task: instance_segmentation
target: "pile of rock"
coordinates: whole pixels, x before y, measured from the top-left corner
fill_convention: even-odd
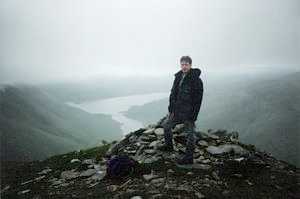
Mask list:
[[[31,178],[13,187],[5,186],[1,191],[2,195],[13,196],[17,195],[32,196],[28,198],[127,198],[134,199],[149,198],[153,199],[162,198],[298,198],[300,184],[298,180],[300,175],[299,169],[283,161],[278,160],[270,154],[258,150],[252,145],[246,145],[238,141],[238,132],[228,132],[224,130],[209,130],[205,132],[195,131],[196,143],[194,153],[194,164],[186,165],[176,165],[176,158],[185,153],[186,143],[186,135],[183,123],[176,125],[172,130],[174,137],[174,152],[163,152],[156,148],[164,143],[164,134],[163,125],[166,120],[165,116],[159,122],[129,133],[121,140],[111,146],[102,160],[96,161],[96,158],[88,159],[78,156],[78,159],[68,159],[66,169],[58,170],[48,167],[40,170]],[[105,178],[106,174],[106,162],[112,155],[126,154],[140,163],[140,170],[132,175],[118,179]]]
[[[150,172],[143,174],[141,178],[132,178],[120,185],[114,185],[114,198],[208,198],[221,198],[234,195],[238,197],[239,193],[232,193],[232,188],[231,181],[238,181],[244,186],[252,187],[252,189],[261,189],[257,182],[259,179],[258,175],[262,172],[278,167],[281,172],[288,172],[283,169],[287,164],[277,160],[269,154],[259,151],[252,145],[246,145],[238,141],[239,136],[238,132],[228,132],[225,130],[218,130],[214,131],[209,128],[208,132],[195,131],[196,143],[194,154],[194,164],[184,165],[180,165],[176,164],[176,157],[184,154],[186,146],[186,134],[184,130],[184,124],[178,124],[172,129],[174,140],[174,152],[164,152],[157,149],[158,146],[164,143],[164,135],[163,125],[167,118],[165,117],[154,125],[139,129],[126,135],[124,139],[114,144],[107,152],[107,158],[120,154],[126,154],[136,160],[142,165],[150,166]],[[276,189],[283,189],[278,184]],[[293,171],[289,171],[293,176]]]
[[[128,155],[137,161],[142,164],[153,164],[167,161],[170,162],[175,162],[176,158],[181,156],[185,153],[186,145],[186,134],[184,130],[184,124],[178,124],[172,129],[174,141],[174,152],[164,152],[156,149],[156,148],[164,143],[164,130],[162,126],[166,119],[164,118],[155,125],[149,125],[148,127],[139,129],[126,135],[126,137],[119,142],[116,143],[108,150],[107,155],[108,158],[113,155],[122,154]],[[219,130],[215,131],[209,130],[208,133],[199,131],[195,131],[196,143],[194,153],[194,164],[189,166],[194,168],[209,169],[214,165],[222,163],[222,162],[225,157],[228,161],[228,154],[232,160],[240,161],[250,156],[254,150],[248,147],[244,149],[243,145],[238,140],[238,133],[236,132],[227,133],[226,130]]]
[[[106,167],[104,164],[100,164],[96,163],[95,159],[84,159],[82,162],[78,159],[73,159],[69,162],[73,164],[77,163],[81,165],[76,168],[69,170],[62,171],[60,175],[60,178],[52,178],[51,180],[52,184],[50,185],[56,188],[66,186],[74,182],[71,180],[74,180],[78,178],[84,179],[86,184],[89,186],[87,187],[92,187],[99,183],[99,181],[103,179],[105,177],[106,173]],[[78,168],[81,168],[80,171]]]

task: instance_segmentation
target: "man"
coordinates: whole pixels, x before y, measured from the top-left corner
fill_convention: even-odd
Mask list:
[[[174,74],[175,76],[169,99],[169,105],[168,107],[169,115],[168,119],[164,125],[164,137],[165,141],[164,145],[158,147],[159,150],[169,151],[173,151],[173,137],[171,129],[177,124],[184,123],[184,128],[187,134],[186,152],[182,159],[177,160],[177,163],[182,164],[193,164],[193,155],[195,142],[194,133],[195,125],[202,101],[203,93],[203,83],[200,77],[201,71],[199,68],[191,68],[192,63],[192,59],[188,56],[182,56],[180,60],[181,70]]]

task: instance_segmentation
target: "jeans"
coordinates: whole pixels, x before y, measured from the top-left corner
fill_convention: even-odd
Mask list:
[[[166,122],[163,126],[164,130],[164,135],[165,143],[168,145],[173,145],[173,137],[172,128],[173,128],[178,124],[183,123],[184,125],[184,130],[187,134],[186,149],[186,154],[188,154],[192,155],[194,151],[195,143],[195,138],[194,134],[195,128],[195,124],[193,121],[185,120],[180,120],[173,116],[174,117],[169,117]]]

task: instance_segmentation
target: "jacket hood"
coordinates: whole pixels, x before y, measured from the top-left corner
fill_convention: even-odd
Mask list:
[[[189,72],[191,73],[191,75],[198,78],[201,74],[201,70],[198,68],[191,68]],[[180,70],[174,74],[176,76],[181,75],[183,73],[182,70]]]

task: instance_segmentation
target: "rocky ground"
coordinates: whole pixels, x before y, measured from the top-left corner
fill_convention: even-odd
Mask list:
[[[163,143],[163,132],[162,125],[166,118],[162,118],[157,124],[150,125],[146,128],[142,128],[130,133],[123,140],[86,150],[76,151],[66,154],[54,156],[43,161],[20,163],[13,162],[2,164],[1,169],[1,198],[130,198],[134,199],[145,198],[268,198],[300,198],[299,168],[274,158],[271,154],[258,150],[252,145],[246,145],[238,141],[238,132],[227,132],[223,130],[210,130],[206,132],[196,132],[197,143],[194,156],[194,164],[182,166],[176,164],[176,158],[181,156],[185,150],[185,136],[183,124],[179,124],[173,129],[175,150],[171,152],[161,152],[155,148]],[[127,154],[140,163],[139,169],[129,176],[119,179],[111,179],[106,177],[106,162],[109,157],[119,154]]]

